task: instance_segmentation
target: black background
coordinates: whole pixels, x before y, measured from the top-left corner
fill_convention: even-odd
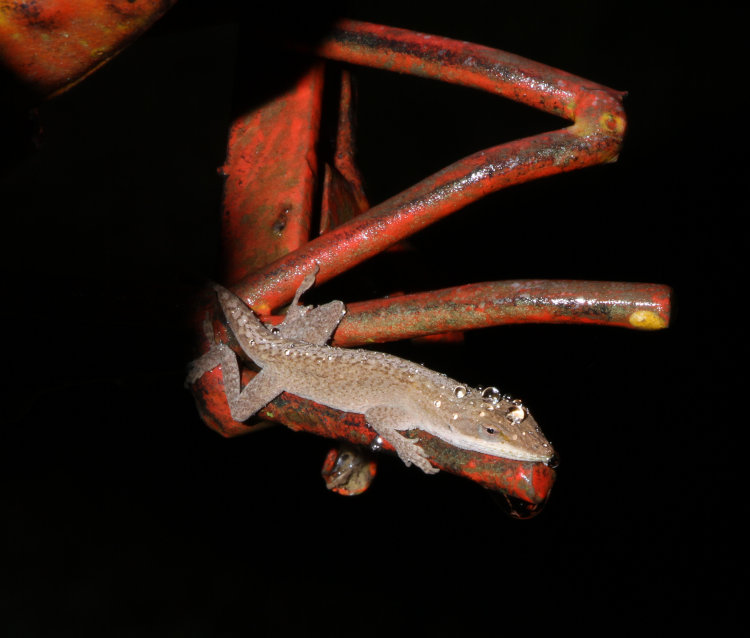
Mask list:
[[[737,72],[739,17],[714,6],[699,12],[680,4],[472,2],[449,10],[394,2],[362,2],[297,11],[289,5],[237,13],[232,3],[182,2],[139,41],[74,90],[40,106],[34,119],[6,117],[14,141],[2,150],[4,384],[0,501],[3,507],[2,608],[3,635],[212,636],[267,635],[500,634],[514,629],[555,631],[567,625],[604,632],[630,624],[682,628],[702,619],[720,624],[736,614],[742,588],[739,543],[745,449],[732,403],[745,389],[735,367],[747,356],[741,328],[744,264],[743,202],[733,199],[747,165],[743,153],[742,75]],[[426,290],[469,282],[519,278],[569,278],[666,283],[675,288],[675,318],[669,331],[650,333],[593,327],[517,326],[473,332],[461,346],[390,347],[473,385],[493,384],[524,399],[562,456],[557,483],[544,513],[529,521],[508,519],[483,489],[445,473],[430,478],[386,455],[371,490],[356,498],[328,494],[318,472],[330,442],[280,428],[225,441],[202,424],[182,383],[187,337],[183,326],[194,281],[218,275],[218,227],[227,126],[233,113],[274,68],[275,53],[248,44],[269,33],[302,32],[312,39],[336,13],[505,49],[627,92],[628,135],[619,162],[501,191],[414,237],[412,255],[378,258],[312,292],[307,301],[367,299],[394,289]],[[371,202],[382,200],[447,164],[479,149],[563,125],[557,119],[479,92],[384,72],[359,69],[359,160]]]

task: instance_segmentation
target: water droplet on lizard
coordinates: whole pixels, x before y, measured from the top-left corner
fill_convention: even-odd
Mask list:
[[[453,391],[455,396],[460,399],[466,396],[467,390],[465,386],[460,385],[455,387]]]
[[[486,387],[481,393],[482,398],[494,404],[500,400],[501,396],[500,391],[495,387]]]
[[[519,423],[526,418],[526,412],[524,408],[520,405],[515,405],[514,407],[510,408],[506,414],[507,418],[515,424]]]

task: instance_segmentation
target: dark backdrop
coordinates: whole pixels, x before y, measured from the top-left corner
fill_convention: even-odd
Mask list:
[[[745,240],[739,226],[743,208],[733,191],[747,171],[742,142],[741,83],[736,56],[739,17],[715,7],[689,11],[683,3],[474,3],[427,11],[400,2],[360,2],[297,12],[289,5],[237,15],[229,3],[182,2],[142,39],[67,95],[9,118],[14,143],[2,150],[4,390],[0,498],[3,507],[2,622],[8,636],[60,635],[166,636],[458,634],[493,635],[516,629],[553,631],[567,624],[604,631],[631,622],[686,627],[697,619],[729,620],[739,604],[738,546],[744,452],[732,403],[743,389],[736,368],[746,357],[741,325]],[[657,282],[675,287],[674,325],[666,332],[648,333],[593,327],[531,326],[494,328],[470,334],[463,346],[398,347],[398,351],[474,385],[493,384],[524,398],[561,455],[558,481],[544,513],[528,522],[508,519],[484,490],[448,474],[428,477],[387,455],[373,487],[359,498],[328,494],[318,472],[329,442],[279,428],[228,441],[203,426],[182,383],[186,337],[183,326],[194,281],[218,274],[218,226],[227,125],[261,67],[274,58],[239,43],[285,29],[315,34],[335,13],[485,44],[537,60],[627,92],[628,134],[620,162],[501,191],[415,237],[412,256],[379,258],[313,292],[312,301],[366,299],[393,289],[424,290],[468,282],[517,278],[569,278]],[[382,200],[459,157],[491,145],[560,126],[559,120],[485,94],[364,68],[359,71],[359,161],[372,202]]]

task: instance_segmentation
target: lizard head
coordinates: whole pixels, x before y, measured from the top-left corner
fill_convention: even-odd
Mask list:
[[[448,415],[448,428],[458,444],[468,449],[508,459],[549,463],[553,460],[554,450],[541,431],[534,418],[520,400],[501,395],[497,388],[486,388],[481,391],[464,388],[463,395],[479,395],[481,400],[463,401],[462,391],[454,393],[458,398],[452,406],[458,408]]]

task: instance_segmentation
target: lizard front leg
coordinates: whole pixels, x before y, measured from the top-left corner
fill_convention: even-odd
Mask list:
[[[414,464],[428,474],[435,474],[440,470],[431,465],[422,447],[417,444],[418,440],[409,439],[400,434],[398,430],[405,430],[414,429],[418,427],[406,412],[397,408],[389,406],[376,406],[363,412],[368,424],[378,435],[391,444],[407,467]]]

